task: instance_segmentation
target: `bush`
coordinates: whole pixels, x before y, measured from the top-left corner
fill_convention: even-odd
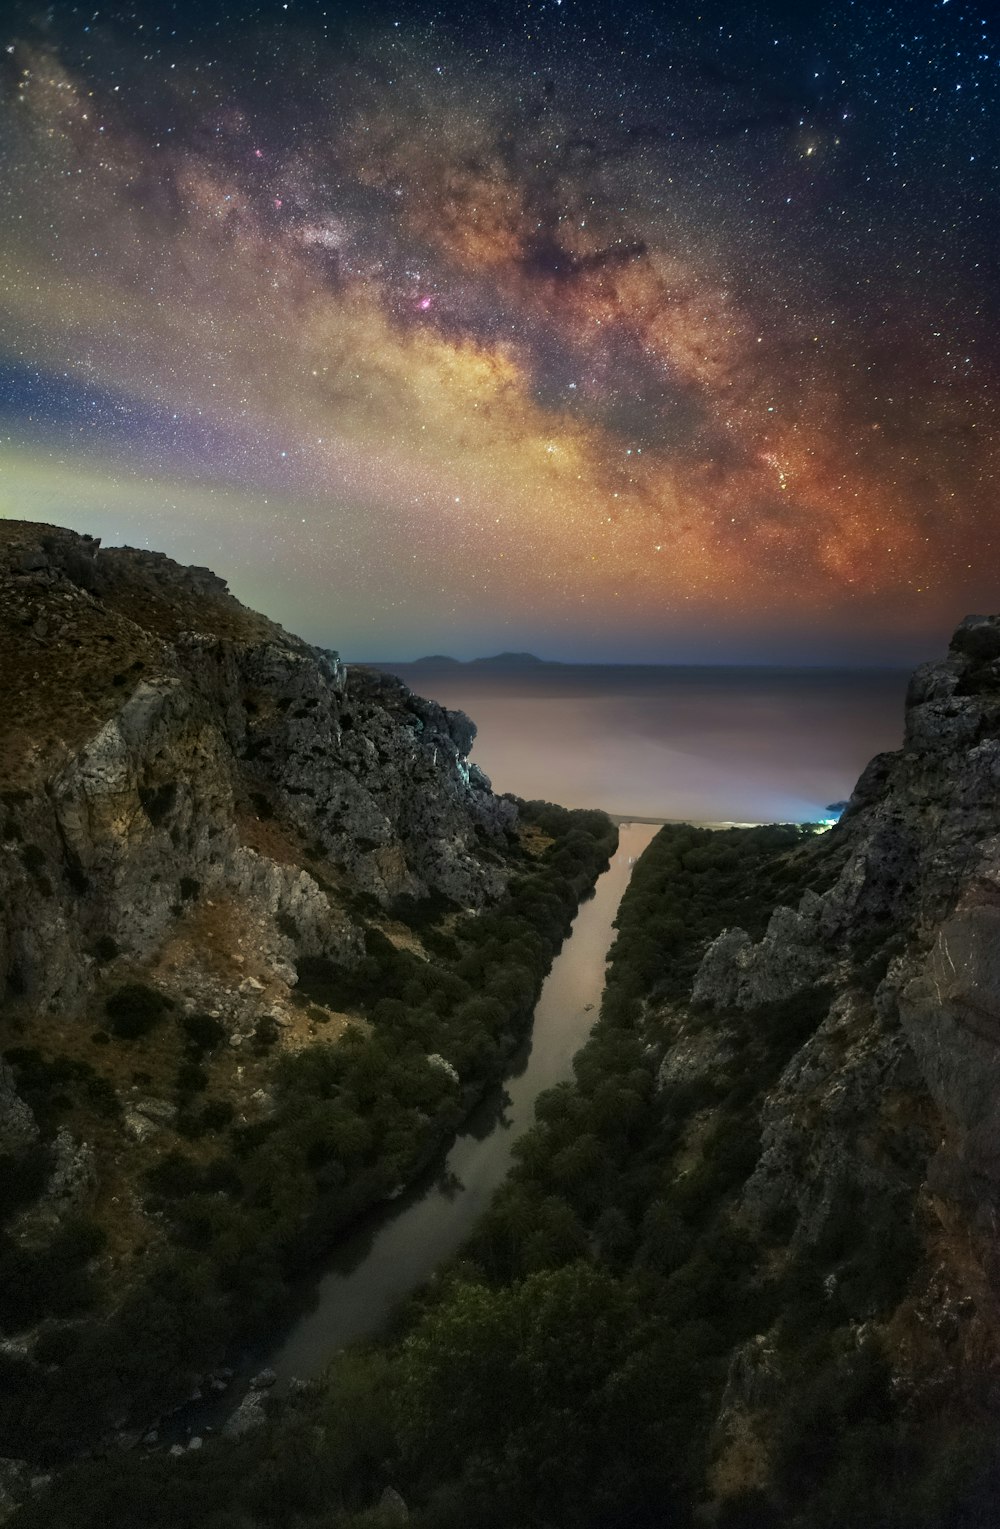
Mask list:
[[[140,801],[151,824],[155,827],[161,826],[173,809],[176,801],[178,787],[176,781],[162,783],[159,787],[142,787],[139,793]]]
[[[106,1118],[115,1118],[120,1112],[120,1104],[113,1086],[96,1072],[87,1062],[63,1055],[46,1058],[35,1048],[18,1047],[7,1049],[6,1059],[16,1070],[19,1091],[34,1113],[44,1132],[52,1130],[60,1117],[74,1102],[88,1104]]]
[[[174,1007],[172,1000],[157,990],[145,984],[136,982],[124,985],[106,1000],[105,1009],[110,1021],[109,1028],[114,1035],[124,1039],[135,1039],[153,1029],[162,1019],[165,1013]]]
[[[263,1055],[275,1045],[281,1032],[277,1021],[272,1015],[264,1015],[259,1018],[254,1029],[251,1042],[251,1050],[258,1055]]]
[[[64,1222],[46,1245],[26,1247],[0,1232],[0,1328],[9,1333],[22,1330],[43,1318],[71,1316],[92,1306],[96,1298],[96,1287],[86,1268],[87,1263],[103,1246],[105,1234],[95,1224],[83,1217],[73,1217]]]
[[[202,1112],[201,1118],[205,1128],[212,1131],[221,1129],[231,1124],[234,1117],[234,1108],[231,1101],[217,1098],[207,1101]]]
[[[208,1076],[204,1069],[196,1062],[192,1060],[185,1060],[179,1065],[176,1081],[177,1092],[181,1095],[187,1095],[203,1091],[208,1086]]]
[[[47,1147],[37,1143],[16,1155],[0,1154],[0,1225],[4,1224],[10,1217],[37,1198],[45,1186],[51,1167],[50,1155]]]
[[[182,1015],[179,1022],[184,1033],[191,1053],[198,1056],[213,1050],[227,1039],[226,1029],[216,1017],[203,1013],[195,1013]]]

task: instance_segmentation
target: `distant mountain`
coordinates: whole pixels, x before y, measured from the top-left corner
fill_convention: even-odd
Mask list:
[[[493,656],[478,658],[470,661],[470,667],[513,668],[532,668],[544,666],[550,664],[551,660],[544,660],[533,654],[525,652],[506,652]]]
[[[558,661],[547,660],[526,652],[504,652],[499,654],[467,660],[459,660],[448,655],[438,654],[424,656],[414,660],[400,661],[390,666],[384,663],[378,663],[368,666],[378,668],[437,668],[458,669],[473,668],[514,669],[532,669],[551,666]]]

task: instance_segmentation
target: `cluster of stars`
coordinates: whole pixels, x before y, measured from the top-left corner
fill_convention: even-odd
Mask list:
[[[734,654],[784,622],[797,653],[805,631],[894,652],[936,639],[967,608],[991,602],[986,575],[995,552],[998,274],[993,253],[1000,181],[1000,47],[988,16],[959,0],[876,7],[840,0],[813,16],[717,3],[673,19],[659,6],[513,2],[500,13],[455,3],[345,9],[304,3],[203,7],[138,2],[128,14],[71,6],[15,16],[0,39],[0,433],[16,469],[0,513],[36,513],[117,539],[150,541],[197,562],[210,542],[239,589],[291,624],[323,640],[399,656],[430,646],[477,650],[476,622],[517,626],[520,646],[645,658],[677,656],[709,626],[731,630]]]

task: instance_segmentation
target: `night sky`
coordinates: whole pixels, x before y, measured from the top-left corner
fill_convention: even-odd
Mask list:
[[[203,4],[0,7],[0,516],[49,520],[216,568],[239,596],[311,639],[358,657],[470,656],[515,646],[562,659],[893,662],[934,655],[965,611],[1000,608],[997,389],[1000,353],[1000,18],[964,0],[656,7],[555,1],[494,5]]]

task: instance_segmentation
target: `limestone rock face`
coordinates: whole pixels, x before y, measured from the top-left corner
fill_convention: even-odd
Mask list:
[[[183,937],[187,980],[200,987],[192,950],[223,914],[253,942],[258,989],[215,981],[215,996],[245,1030],[295,981],[295,954],[323,956],[348,964],[361,953],[360,935],[345,905],[352,894],[367,893],[387,904],[397,894],[441,894],[466,907],[477,908],[502,893],[507,879],[503,856],[517,813],[467,761],[476,730],[468,718],[413,695],[396,679],[360,669],[348,671],[334,652],[311,647],[238,603],[209,570],[181,568],[163,556],[126,548],[102,550],[96,541],[52,527],[5,521],[0,529],[0,996],[68,1017],[83,1012],[108,963],[154,964]],[[23,1133],[29,1127],[0,1079],[0,1129]]]
[[[953,913],[938,926],[926,956],[901,966],[893,975],[898,1014],[932,1096],[951,1127],[949,1142],[935,1164],[934,1180],[940,1188],[979,1200],[985,1192],[992,1201],[1000,1188],[1000,901],[998,845],[986,849],[974,884],[968,888]]]
[[[692,993],[692,1001],[699,1006],[704,1005],[714,1008],[729,1008],[737,1005],[741,978],[743,974],[746,959],[753,951],[753,942],[744,929],[735,928],[724,930],[708,947],[695,977]]]
[[[912,1098],[922,1093],[939,1113],[941,1146],[929,1169],[932,1187],[990,1216],[1000,1194],[1000,616],[973,616],[960,624],[945,660],[918,668],[908,689],[903,749],[876,757],[864,771],[841,820],[828,837],[841,869],[831,887],[820,895],[809,892],[796,909],[776,909],[763,939],[755,944],[742,930],[729,930],[708,946],[691,993],[702,1008],[745,1011],[816,985],[830,984],[835,998],[828,1018],[791,1060],[765,1112],[762,1156],[745,1194],[745,1211],[758,1221],[794,1200],[803,1237],[819,1234],[836,1182],[870,1188],[877,1155],[855,1150],[863,1132],[874,1130],[885,1100],[895,1091]],[[884,947],[892,954],[871,1001],[856,992],[859,954]],[[914,1146],[919,1162],[927,1149]]]
[[[692,993],[693,1002],[716,1008],[732,1007],[746,1009],[786,999],[819,981],[826,974],[831,960],[817,934],[822,905],[815,893],[806,892],[797,911],[781,906],[774,911],[763,939],[755,945],[743,929],[727,929],[708,947],[696,977]]]
[[[65,1127],[61,1127],[56,1134],[53,1146],[53,1167],[44,1195],[44,1201],[56,1217],[60,1217],[69,1209],[76,1208],[86,1197],[96,1182],[96,1171],[93,1149],[85,1142],[77,1142]]]
[[[869,1205],[913,1186],[913,1172],[926,1160],[930,1144],[919,1122],[901,1128],[897,1119],[899,1100],[921,1097],[922,1083],[915,1060],[898,1025],[878,1019],[864,999],[849,992],[840,994],[812,1037],[792,1057],[765,1103],[761,1125],[761,1148],[758,1161],[741,1194],[741,1213],[749,1225],[762,1228],[794,1210],[793,1246],[817,1244],[847,1203]],[[892,1153],[874,1153],[870,1143],[892,1137],[896,1144]]]
[[[268,1419],[266,1392],[251,1389],[247,1392],[239,1406],[229,1417],[223,1425],[221,1432],[224,1438],[237,1438],[264,1426]]]
[[[0,1059],[0,1155],[16,1155],[32,1145],[38,1139],[38,1127],[31,1109],[17,1092],[12,1070]]]

